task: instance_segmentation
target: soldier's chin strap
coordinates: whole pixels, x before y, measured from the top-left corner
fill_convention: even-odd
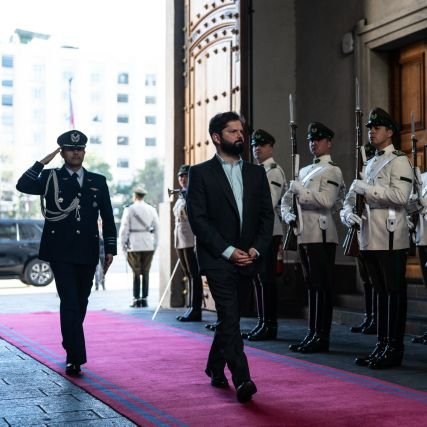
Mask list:
[[[53,221],[51,222],[59,221],[66,218],[74,210],[77,220],[80,220],[80,201],[78,197],[75,197],[67,208],[63,209],[59,203],[59,191],[58,180],[56,172],[53,168],[49,175],[47,180],[44,194],[40,196],[41,204],[41,210],[42,214],[47,221]],[[47,209],[45,205],[45,199],[48,192],[49,185],[51,180],[53,181],[54,195],[54,201],[58,211],[52,211]]]

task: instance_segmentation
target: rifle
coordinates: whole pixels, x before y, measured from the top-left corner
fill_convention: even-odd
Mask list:
[[[419,188],[419,184],[417,178],[417,141],[415,131],[414,116],[412,111],[411,116],[411,132],[412,154],[413,176],[414,177],[413,182],[412,194],[417,195],[417,199],[413,205],[409,207],[410,211],[411,221],[415,227],[410,231],[410,247],[408,253],[411,257],[416,255],[416,228],[419,218],[419,211],[420,207],[418,202],[421,195],[418,190]]]
[[[284,250],[297,251],[297,235],[301,233],[302,229],[302,223],[301,212],[297,197],[294,193],[293,195],[292,202],[292,211],[296,216],[295,221],[291,222],[289,225],[283,246]],[[293,110],[292,95],[289,95],[290,109],[290,137],[292,152],[292,176],[294,180],[298,180],[299,170],[299,156],[297,153],[297,146],[296,131],[297,127],[293,117]]]
[[[356,107],[355,111],[356,123],[355,164],[356,165],[355,172],[355,179],[360,179],[363,172],[364,164],[364,160],[362,156],[362,120],[363,113],[360,109],[359,98],[359,90],[358,81],[356,78]],[[356,223],[350,228],[348,230],[343,245],[344,251],[344,255],[349,256],[358,257],[360,252],[357,234],[360,228]],[[356,201],[353,212],[361,218],[364,207],[364,198],[362,195],[356,194]]]

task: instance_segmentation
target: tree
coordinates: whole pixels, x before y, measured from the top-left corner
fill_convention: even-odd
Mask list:
[[[85,155],[85,167],[92,172],[101,174],[105,176],[108,182],[111,182],[113,178],[110,168],[109,164],[102,160],[93,153],[89,153]]]

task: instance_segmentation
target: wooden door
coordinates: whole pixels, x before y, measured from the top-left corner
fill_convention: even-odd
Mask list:
[[[212,157],[215,151],[208,132],[208,126],[210,118],[219,112],[232,110],[242,114],[241,89],[241,23],[240,0],[217,0],[211,3],[204,0],[185,0],[185,43],[184,47],[185,53],[184,61],[185,65],[185,106],[184,110],[185,124],[185,162],[189,164],[195,164]]]
[[[413,114],[414,119],[415,135],[417,140],[416,147],[416,162],[422,173],[427,171],[427,132],[426,125],[427,121],[426,100],[427,79],[426,81],[426,66],[427,42],[422,41],[412,45],[404,47],[397,52],[393,64],[393,112],[394,116],[401,126],[401,148],[413,161],[411,135],[411,118]],[[417,258],[411,257],[408,262],[407,274],[409,278],[421,279],[421,270]]]

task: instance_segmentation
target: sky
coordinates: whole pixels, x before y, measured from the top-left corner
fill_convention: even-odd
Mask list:
[[[131,50],[140,49],[143,42],[144,52],[155,52],[158,48],[156,41],[164,37],[164,9],[168,0],[9,0],[0,15],[0,39],[2,40],[11,35],[16,28],[37,32],[50,34],[63,43],[77,45],[81,48],[91,49],[95,48],[100,49],[104,46],[108,46],[109,50],[123,51],[125,45]]]

